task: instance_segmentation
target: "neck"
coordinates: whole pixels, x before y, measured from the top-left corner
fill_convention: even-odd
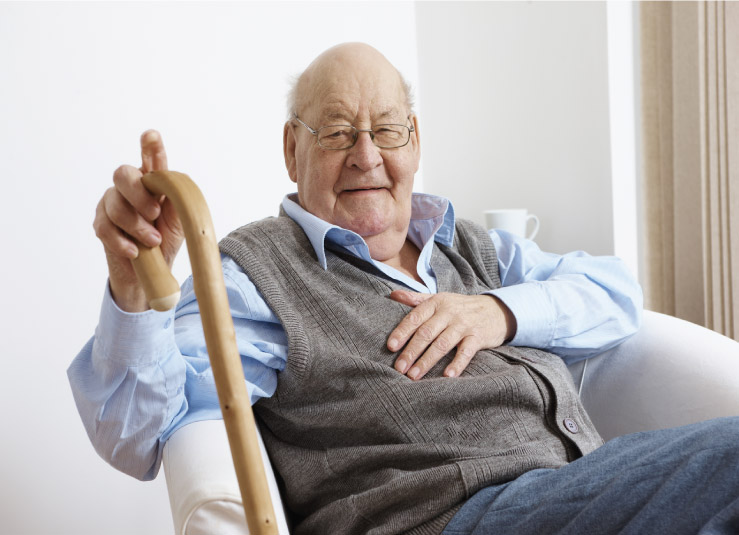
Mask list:
[[[398,253],[394,256],[388,259],[382,260],[385,264],[396,269],[417,281],[423,283],[422,279],[418,275],[417,267],[420,254],[419,249],[410,240],[405,239]]]

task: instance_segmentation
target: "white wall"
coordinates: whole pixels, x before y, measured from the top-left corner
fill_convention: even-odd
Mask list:
[[[91,227],[96,203],[120,163],[138,163],[138,135],[147,128],[159,128],[168,147],[170,167],[190,174],[208,198],[218,236],[250,220],[274,214],[283,195],[293,189],[284,170],[281,145],[287,75],[300,72],[322,50],[342,41],[359,40],[374,44],[416,84],[414,4],[264,3],[186,4],[0,3],[0,178],[3,187],[0,226],[5,253],[1,264],[3,345],[0,399],[3,412],[0,464],[0,534],[145,535],[173,532],[163,475],[152,483],[143,484],[115,471],[98,458],[89,443],[75,409],[64,371],[94,330],[106,275],[103,253]],[[190,272],[184,251],[175,268],[180,281]]]
[[[424,111],[421,126],[425,190],[451,197],[460,216],[483,223],[482,210],[492,208],[527,208],[538,215],[542,225],[536,240],[543,249],[559,253],[581,248],[595,254],[612,254],[614,247],[610,167],[606,3],[577,2],[423,2],[416,5],[420,82],[423,92]]]

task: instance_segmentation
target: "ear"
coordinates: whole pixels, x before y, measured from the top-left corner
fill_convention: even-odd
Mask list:
[[[296,151],[296,140],[293,126],[290,121],[287,121],[284,126],[283,135],[283,149],[286,168],[291,181],[297,184],[297,171],[295,149]]]
[[[414,154],[416,166],[416,170],[417,172],[420,165],[421,148],[420,150],[420,136],[418,120],[417,116],[412,113],[410,119],[414,127],[414,132],[411,133],[411,137],[410,142],[412,146],[412,150]]]

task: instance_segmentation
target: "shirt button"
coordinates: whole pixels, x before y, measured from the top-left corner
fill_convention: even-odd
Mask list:
[[[564,425],[568,431],[574,434],[578,433],[579,431],[579,427],[575,421],[573,419],[569,418],[565,418],[563,421]]]

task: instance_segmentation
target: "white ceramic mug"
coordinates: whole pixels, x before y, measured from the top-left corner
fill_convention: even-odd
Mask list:
[[[526,209],[492,209],[484,211],[485,221],[487,229],[499,229],[508,231],[528,239],[534,239],[539,229],[539,221],[537,216],[533,214],[528,214]],[[526,231],[529,221],[534,222],[532,231],[527,235]]]

